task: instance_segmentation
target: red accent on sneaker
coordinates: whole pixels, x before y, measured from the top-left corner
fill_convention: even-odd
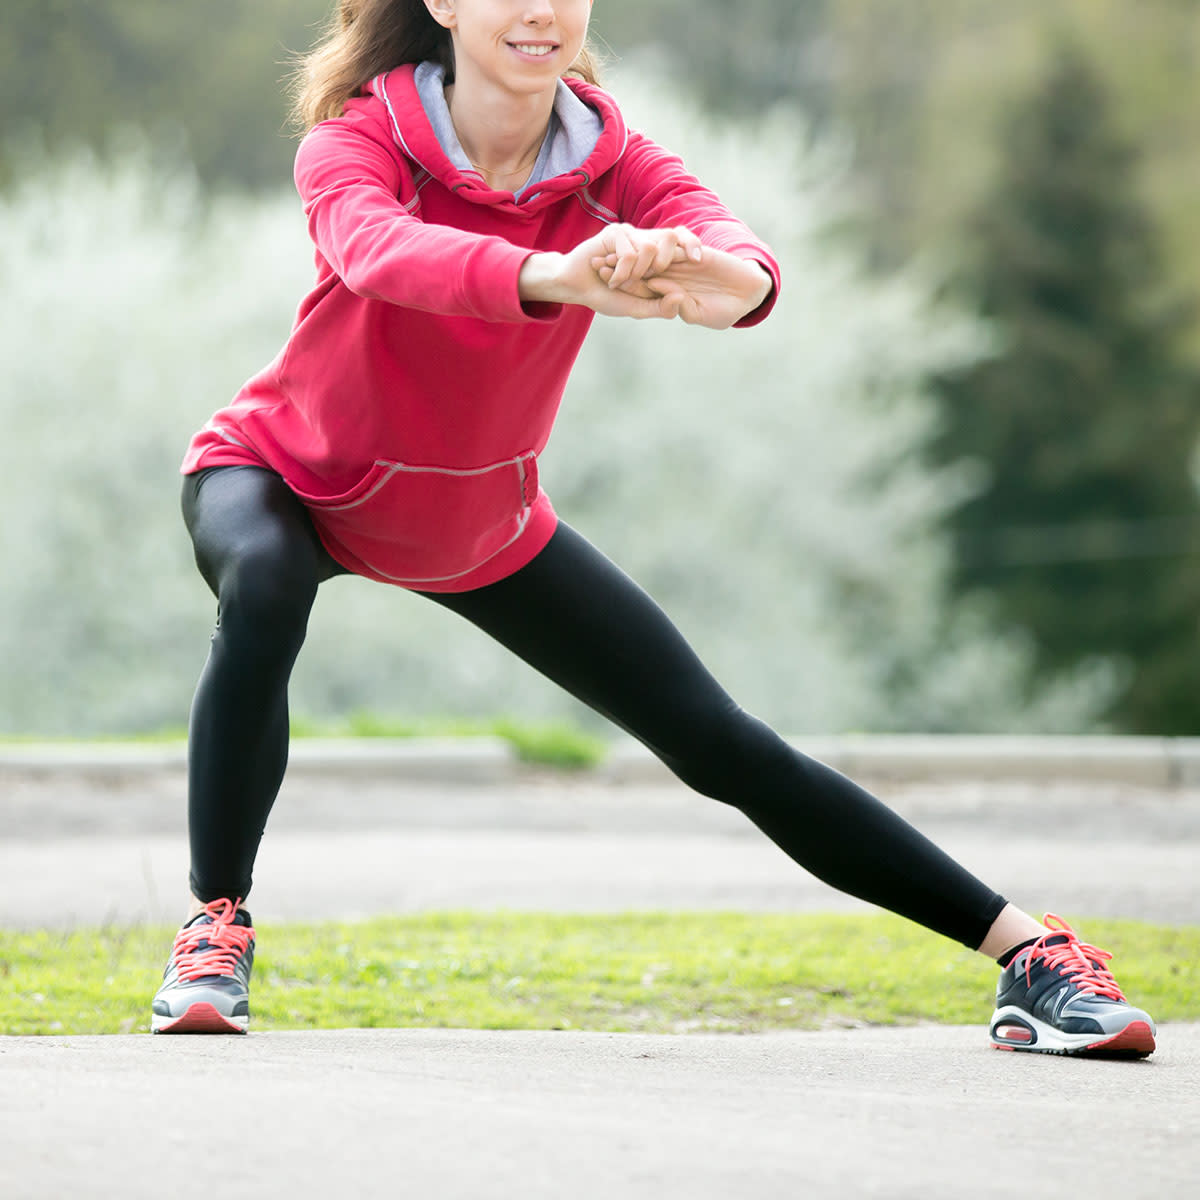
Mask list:
[[[1143,1021],[1133,1021],[1123,1030],[1109,1038],[1088,1045],[1085,1051],[1109,1054],[1120,1053],[1125,1054],[1148,1055],[1156,1049],[1155,1037],[1147,1023]]]
[[[1082,942],[1072,928],[1056,914],[1046,913],[1044,922],[1050,930],[1030,948],[1026,964],[1027,983],[1030,982],[1031,965],[1036,958],[1042,958],[1048,968],[1071,978],[1081,992],[1122,1002],[1126,999],[1112,974],[1102,964],[1113,957],[1111,953]],[[1048,944],[1048,939],[1058,939],[1064,937],[1068,940]]]
[[[240,899],[235,902],[223,898],[205,905],[204,913],[212,919],[210,924],[193,924],[179,931],[174,941],[172,954],[180,979],[190,981],[209,976],[233,976],[239,956],[245,953],[254,935],[253,927],[234,925]],[[198,948],[201,942],[209,943],[202,949]]]
[[[201,1033],[224,1034],[234,1033],[245,1034],[247,1030],[223,1015],[212,1004],[205,1002],[198,1002],[193,1004],[179,1017],[168,1024],[158,1026],[157,1033]]]

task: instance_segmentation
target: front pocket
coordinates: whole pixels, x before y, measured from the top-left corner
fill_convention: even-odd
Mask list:
[[[520,536],[539,490],[536,457],[532,452],[479,468],[448,468],[379,460],[353,488],[332,497],[300,493],[324,539],[379,576],[412,584],[443,582],[476,569]]]

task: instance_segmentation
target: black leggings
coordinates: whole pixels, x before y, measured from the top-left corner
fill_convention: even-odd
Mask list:
[[[976,949],[1006,902],[875,798],[834,770],[796,751],[726,694],[652,599],[573,530],[561,523],[546,548],[527,566],[500,582],[466,593],[426,595],[468,619],[538,670],[644,743],[682,780],[700,793],[737,807],[798,863],[833,887],[895,912]],[[284,774],[288,744],[287,685],[319,583],[343,570],[319,543],[306,510],[276,474],[255,467],[213,468],[184,479],[183,509],[201,573],[218,598],[218,621],[191,715],[189,818],[192,892],[202,901],[248,895],[258,844]]]

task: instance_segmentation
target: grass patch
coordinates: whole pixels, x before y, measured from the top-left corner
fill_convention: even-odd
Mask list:
[[[598,765],[607,754],[607,742],[567,722],[534,722],[505,717],[481,719],[449,718],[414,719],[393,717],[365,710],[351,712],[344,719],[320,721],[294,715],[290,724],[293,738],[411,738],[428,737],[449,738],[496,737],[508,742],[519,759],[528,763],[565,769],[583,769]],[[38,742],[124,742],[159,744],[187,741],[186,727],[172,727],[158,730],[100,736],[92,738],[40,737],[33,735],[0,735],[0,744],[24,744]]]
[[[571,769],[591,767],[602,761],[607,747],[604,741],[566,722],[529,722],[507,717],[480,719],[431,718],[416,720],[391,717],[368,711],[355,711],[341,721],[323,723],[293,719],[292,731],[294,736],[353,737],[378,738],[441,737],[464,738],[490,736],[507,741],[522,761]]]
[[[719,1031],[744,1033],[868,1023],[986,1023],[996,969],[983,958],[889,915],[620,914],[582,915],[439,913],[342,923],[262,926],[252,994],[254,1029],[283,1030],[365,1027],[430,1027],[664,1032]],[[163,928],[115,928],[71,933],[0,931],[0,1034],[91,1034],[148,1030],[149,1008],[174,931]],[[1097,920],[1085,922],[1088,937],[1117,954],[1118,977],[1130,998],[1162,1020],[1200,1019],[1200,929]]]

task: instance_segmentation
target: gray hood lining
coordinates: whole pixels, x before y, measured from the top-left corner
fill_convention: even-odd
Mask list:
[[[515,194],[517,198],[546,180],[568,174],[582,166],[592,154],[603,130],[603,122],[599,114],[575,95],[563,80],[559,78],[549,127],[529,179]],[[416,67],[414,81],[423,107],[438,140],[448,159],[461,171],[478,175],[463,150],[453,125],[444,94],[444,69],[439,63],[423,62]]]

